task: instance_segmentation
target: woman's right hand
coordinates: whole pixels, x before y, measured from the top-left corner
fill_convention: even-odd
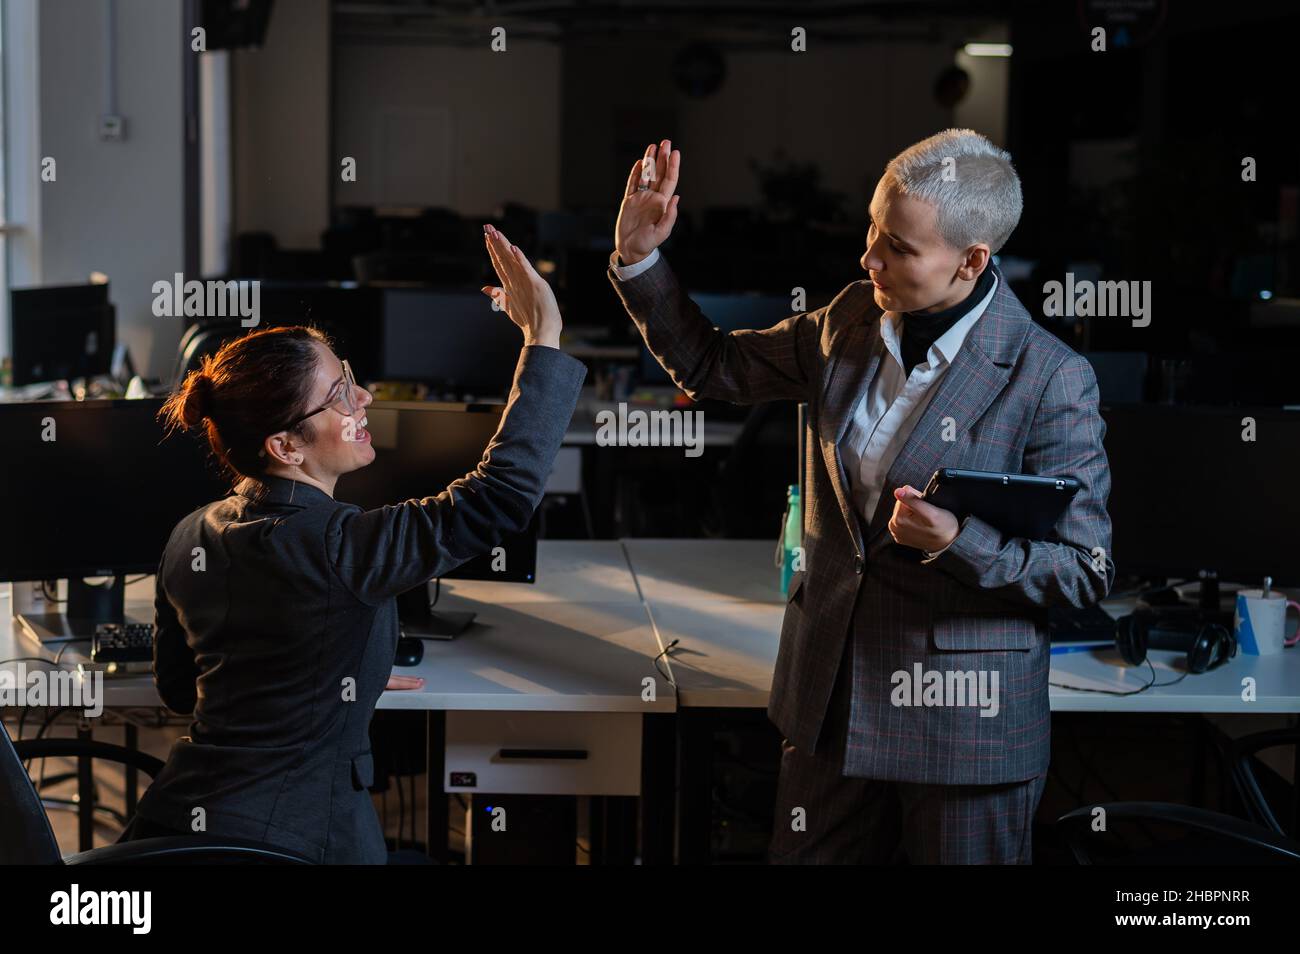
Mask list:
[[[481,290],[523,330],[525,345],[542,345],[558,348],[562,320],[554,294],[550,286],[536,271],[521,250],[511,244],[505,235],[490,225],[484,225],[485,240],[493,266],[501,283],[499,287],[483,286]]]

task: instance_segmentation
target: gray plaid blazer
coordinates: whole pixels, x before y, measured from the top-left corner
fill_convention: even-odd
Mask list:
[[[808,402],[804,516],[805,569],[791,581],[767,714],[791,744],[812,752],[821,733],[845,640],[853,639],[851,697],[844,775],[937,784],[993,784],[1024,780],[1046,772],[1050,754],[1048,607],[1093,605],[1105,597],[1115,579],[1107,501],[1110,480],[1095,375],[1087,361],[1033,321],[1001,275],[993,300],[971,331],[887,475],[880,502],[868,524],[854,510],[838,445],[884,354],[878,308],[867,280],[848,285],[827,307],[788,318],[767,330],[721,333],[684,293],[665,259],[631,280],[610,279],[650,349],[686,395],[744,404],[781,400]],[[953,545],[934,558],[895,543],[887,530],[897,486],[922,488],[940,467],[1077,477],[1082,487],[1046,541],[1008,538],[979,517],[967,516]],[[989,717],[954,693],[929,706],[922,695],[896,695],[901,673],[915,675],[917,664],[956,689],[972,672],[998,675],[998,713]],[[949,417],[956,440],[941,439]]]

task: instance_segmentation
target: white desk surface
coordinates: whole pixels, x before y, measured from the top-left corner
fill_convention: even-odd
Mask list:
[[[784,609],[772,560],[775,541],[657,540],[637,539],[623,541],[651,614],[661,648],[674,639],[681,640],[667,661],[678,689],[679,705],[698,707],[765,707],[770,691]],[[1188,675],[1175,685],[1153,687],[1135,696],[1117,696],[1050,686],[1049,695],[1053,711],[1212,712],[1300,712],[1300,647],[1275,656],[1254,657],[1241,654],[1210,674]],[[1150,667],[1127,667],[1112,648],[1053,657],[1049,681],[1078,687],[1126,691],[1145,685],[1152,675]],[[1185,655],[1170,651],[1151,652],[1157,683],[1169,682],[1182,674]],[[1132,600],[1104,604],[1115,617],[1132,610]],[[1242,679],[1254,678],[1256,701],[1244,702]]]
[[[774,564],[775,542],[766,540],[656,539],[623,539],[623,544],[651,616],[661,651],[674,639],[680,641],[664,662],[676,683],[679,706],[767,708],[786,601],[780,587],[780,570]]]
[[[624,549],[617,540],[540,540],[538,544],[538,570],[536,583],[532,585],[487,581],[443,580],[438,608],[449,595],[485,603],[577,602],[641,604],[641,598]]]
[[[730,601],[697,601],[683,604],[653,604],[650,611],[661,649],[675,639],[679,641],[665,661],[676,684],[679,707],[767,708],[784,612],[784,604]]]
[[[1259,657],[1240,653],[1222,666],[1204,674],[1188,674],[1173,685],[1159,685],[1177,680],[1186,673],[1186,653],[1154,649],[1147,654],[1152,666],[1133,667],[1126,664],[1112,646],[1100,649],[1054,656],[1049,681],[1062,684],[1049,687],[1052,711],[1090,711],[1252,713],[1300,712],[1300,649],[1290,648],[1277,655]],[[1130,612],[1138,605],[1135,598],[1107,600],[1102,607],[1115,618]],[[1076,691],[1062,686],[1073,686],[1125,692],[1139,689],[1154,678],[1157,686],[1127,697],[1097,692]],[[1243,680],[1254,679],[1254,701],[1243,700]],[[1192,596],[1192,589],[1183,587],[1184,598]]]
[[[385,691],[378,708],[484,710],[671,712],[675,706],[673,695],[652,662],[658,652],[653,629],[619,542],[538,541],[538,583],[533,586],[472,581],[445,581],[437,608],[473,610],[479,614],[471,628],[452,641],[425,640],[425,657],[418,666],[400,669],[399,673],[423,676],[427,681],[422,691]],[[105,679],[105,705],[112,707],[155,707],[161,704],[150,675]],[[38,655],[53,658],[55,650],[41,649],[23,633],[10,612],[7,586],[0,607],[0,659]],[[152,618],[152,577],[127,588],[128,615]],[[88,644],[69,646],[61,660],[74,664],[87,658]],[[642,702],[642,680],[648,676],[656,680],[656,701]]]
[[[638,603],[608,603],[541,601],[489,604],[443,596],[438,608],[473,610],[478,614],[472,627],[451,641],[425,640],[425,657],[419,665],[396,671],[426,678],[422,691],[384,692],[378,707],[391,709],[508,710],[583,712],[674,712],[673,690],[654,667],[655,636],[644,606]],[[643,679],[654,679],[655,702],[642,702]]]
[[[654,612],[664,605],[718,601],[734,603],[749,602],[774,603],[784,608],[785,597],[780,588],[780,569],[774,565],[775,540],[651,539],[623,539],[623,543],[643,597]]]
[[[405,672],[426,677],[422,692],[385,692],[380,708],[584,711],[673,711],[674,701],[652,661],[671,639],[680,639],[672,657],[661,661],[677,682],[677,706],[766,707],[785,609],[770,541],[665,540],[632,539],[621,541],[540,541],[538,585],[530,586],[469,581],[445,582],[439,608],[473,608],[480,616],[474,628],[450,642],[426,641],[425,661]],[[1274,657],[1238,656],[1220,669],[1126,697],[1051,687],[1050,698],[1055,711],[1210,712],[1300,712],[1300,649],[1289,649]],[[1051,681],[1082,687],[1129,690],[1149,681],[1152,670],[1121,665],[1112,649],[1052,657]],[[107,706],[158,706],[152,679],[148,675],[106,681]],[[0,603],[0,658],[53,653],[39,650],[11,619],[6,588]],[[1169,682],[1181,674],[1181,653],[1152,651],[1158,682]],[[152,579],[128,587],[128,609],[151,615]],[[654,677],[659,687],[655,703],[640,702],[643,678]],[[1242,700],[1242,679],[1254,678],[1256,701]],[[83,644],[68,648],[63,660],[75,663],[88,647]],[[1116,616],[1132,605],[1119,602],[1105,605]]]

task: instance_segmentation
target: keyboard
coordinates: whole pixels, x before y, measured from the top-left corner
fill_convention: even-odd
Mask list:
[[[91,660],[97,664],[151,662],[153,657],[153,623],[128,622],[124,623],[97,623],[92,641]]]

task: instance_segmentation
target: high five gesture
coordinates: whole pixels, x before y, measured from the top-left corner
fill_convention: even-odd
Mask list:
[[[629,175],[616,226],[616,249],[623,265],[633,265],[645,258],[668,238],[676,221],[679,196],[674,195],[678,180],[681,151],[671,149],[671,140],[664,140],[657,146],[651,143],[643,158],[634,163]]]

